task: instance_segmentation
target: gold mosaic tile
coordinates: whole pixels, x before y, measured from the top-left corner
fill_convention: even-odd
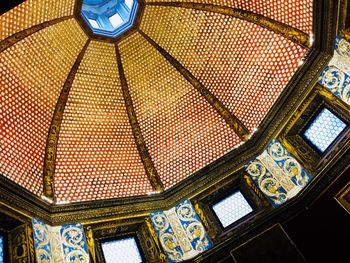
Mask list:
[[[166,189],[169,188],[223,155],[240,143],[240,139],[218,114],[199,93],[196,89],[191,86],[174,67],[139,34],[135,33],[120,44],[120,50],[126,76],[136,112],[144,138],[156,168]]]
[[[252,131],[258,126],[297,69],[300,62],[304,57],[307,50],[275,33],[251,23],[234,18],[213,13],[186,9],[162,7],[146,7],[141,29],[178,60],[188,69]]]
[[[236,116],[252,131],[257,128],[297,69],[307,50],[275,33],[251,23],[216,13],[173,7],[146,6],[141,25],[141,29],[189,70]],[[65,110],[58,144],[55,181],[57,202],[72,202],[148,194],[152,190],[137,149],[129,122],[120,86],[114,46],[110,43],[91,41],[75,78]],[[151,157],[166,189],[171,187],[238,146],[240,139],[203,97],[183,77],[173,66],[138,33],[134,33],[122,41],[119,46],[125,72],[138,120]],[[47,134],[59,93],[74,62],[88,38],[75,20],[71,19],[42,30],[20,41],[0,54],[0,173],[38,195],[42,195],[42,174]],[[294,1],[272,0],[248,1],[193,0],[192,2],[229,6],[261,14],[311,34],[313,1],[309,0]],[[73,14],[75,0],[50,1],[46,0],[28,0],[0,17],[0,40],[40,23]],[[146,2],[167,2],[172,0],[146,0]]]
[[[71,19],[42,30],[19,42],[0,54],[0,76],[1,80],[0,93],[0,173],[36,194],[42,194],[42,173],[47,135],[58,96],[70,70],[87,39],[85,35],[75,20]]]
[[[26,0],[21,4],[0,16],[0,40],[4,39],[9,36],[25,29],[41,23],[47,21],[53,20],[53,19],[71,15],[73,14],[75,0],[56,0],[52,1],[48,0]],[[2,0],[5,1],[10,1],[8,0]]]
[[[151,187],[140,159],[129,122],[121,89],[116,60],[114,44],[92,41],[88,48],[75,78],[64,114],[59,138],[56,165],[55,182],[57,201],[74,201],[93,200],[145,194],[152,191]]]
[[[312,33],[313,13],[313,0],[288,1],[284,0],[258,0],[254,1],[248,0],[193,0],[189,1],[185,0],[177,0],[177,2],[187,2],[202,3],[218,5],[231,7],[249,11],[266,16],[275,20],[286,24],[296,28],[306,33]],[[149,3],[154,2],[175,2],[172,0],[145,0]]]

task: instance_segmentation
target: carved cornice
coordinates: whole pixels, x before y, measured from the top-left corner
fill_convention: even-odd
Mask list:
[[[230,112],[224,104],[217,98],[187,69],[178,61],[173,57],[164,49],[160,46],[152,39],[142,31],[140,29],[139,32],[159,53],[160,53],[166,58],[171,65],[175,67],[180,74],[189,82],[190,82],[192,86],[200,92],[200,93],[207,101],[218,113],[234,131],[243,141],[249,138],[249,131],[244,125],[234,114]]]
[[[55,170],[57,149],[57,145],[59,137],[59,134],[65,108],[74,79],[87,48],[90,42],[90,38],[81,51],[69,73],[67,78],[64,84],[57,102],[49,130],[46,145],[44,162],[43,177],[43,187],[44,195],[48,198],[54,200],[54,176]]]
[[[337,2],[332,0],[315,2],[314,28],[315,38],[315,43],[308,55],[303,66],[300,67],[262,123],[258,131],[247,141],[241,146],[191,176],[170,189],[158,195],[130,197],[97,201],[76,203],[61,205],[49,205],[40,198],[27,195],[28,190],[23,194],[23,188],[5,183],[1,184],[0,199],[11,205],[13,199],[15,207],[24,211],[30,210],[32,215],[49,220],[53,224],[60,224],[66,222],[98,222],[114,220],[120,218],[130,218],[147,217],[149,211],[162,210],[168,209],[185,198],[192,198],[200,195],[204,195],[215,185],[219,185],[227,178],[236,176],[236,172],[248,161],[261,153],[271,139],[278,137],[285,125],[310,92],[316,83],[319,75],[331,57],[333,42],[336,30],[337,18],[336,19]],[[309,186],[306,191],[314,189],[327,170],[322,170]],[[335,161],[341,162],[344,167],[346,160],[340,155],[329,163],[329,167],[335,164]],[[297,198],[292,200],[292,204],[302,201],[303,193]],[[7,195],[2,189],[12,188],[11,195]],[[330,170],[332,175],[339,173],[339,169],[335,170]],[[284,211],[284,207],[276,210]]]
[[[171,207],[176,203],[186,198],[192,198],[202,193],[204,193],[230,176],[236,176],[236,172],[248,161],[261,153],[268,143],[282,128],[285,122],[282,120],[289,117],[290,108],[298,102],[298,95],[295,99],[289,100],[285,105],[283,99],[273,110],[274,116],[268,117],[263,124],[263,128],[253,135],[253,137],[238,149],[234,150],[213,163],[207,167],[199,171],[174,187],[158,195],[130,197],[99,201],[75,203],[60,205],[49,205],[39,198],[32,197],[37,205],[44,203],[46,208],[45,213],[51,224],[60,224],[66,222],[80,221],[81,223],[114,220],[118,218],[144,217],[148,216],[148,211],[165,210]],[[298,83],[293,83],[293,95],[303,93],[302,91],[308,90],[308,85],[315,80],[325,64],[328,62],[329,56],[322,53],[310,57],[310,63],[307,63],[301,74],[307,74],[302,78],[297,80]],[[37,217],[45,216],[35,207],[34,203],[24,205],[18,202],[20,207],[24,210],[33,209],[33,214],[41,214]],[[16,186],[18,192],[24,191],[20,187]],[[12,196],[7,200],[11,203]],[[284,105],[283,110],[280,108]]]
[[[27,222],[31,221],[31,217],[36,217],[40,218],[44,221],[49,222],[50,220],[50,211],[49,213],[50,206],[32,193],[25,189],[17,185],[13,182],[6,178],[1,177],[0,184],[0,205],[8,207],[9,210],[12,210],[19,216],[13,217],[19,220]]]
[[[12,35],[8,37],[0,42],[0,53],[25,38],[43,29],[61,22],[70,19],[74,17],[72,16],[66,16],[47,21],[42,23],[23,30]]]
[[[243,20],[253,23],[272,31],[304,47],[310,48],[311,46],[310,39],[309,35],[296,28],[290,26],[259,14],[254,13],[250,11],[234,8],[226,6],[222,6],[210,4],[201,3],[183,2],[153,2],[146,4],[149,6],[162,6],[192,9],[203,11],[212,12],[234,17]]]
[[[119,74],[123,96],[130,124],[137,148],[142,162],[149,180],[152,186],[155,191],[160,192],[164,191],[164,188],[156,169],[150,155],[142,134],[139,123],[137,119],[136,113],[134,109],[133,103],[128,86],[123,67],[122,62],[121,56],[117,45],[115,45],[116,56],[118,67]]]

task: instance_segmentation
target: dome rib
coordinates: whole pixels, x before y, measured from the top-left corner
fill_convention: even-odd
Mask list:
[[[18,42],[31,35],[43,29],[72,18],[75,16],[71,15],[70,16],[66,16],[47,21],[23,30],[12,35],[11,35],[0,42],[0,53],[4,51],[8,48],[14,45]]]
[[[304,47],[309,48],[311,47],[311,44],[309,35],[296,28],[270,18],[260,14],[257,14],[253,12],[236,8],[232,8],[227,6],[221,6],[217,5],[200,3],[184,2],[152,2],[147,4],[147,6],[155,6],[174,7],[198,10],[212,12],[234,17],[243,20],[253,23],[272,31]]]
[[[122,61],[118,46],[119,45],[115,44],[116,57],[117,61],[119,74],[123,96],[125,103],[125,105],[129,120],[132,131],[139,154],[149,180],[154,190],[158,192],[164,191],[164,188],[150,155],[142,134],[140,127],[133,104],[133,103],[128,86],[122,63]]]
[[[18,107],[20,112],[27,111],[30,118],[22,132],[5,135],[10,139],[6,146],[10,150],[18,133],[32,136],[33,143],[26,144],[17,151],[32,154],[24,167],[13,164],[21,162],[20,154],[9,154],[6,165],[12,169],[7,176],[40,196],[44,195],[57,204],[68,202],[82,201],[140,195],[168,189],[240,145],[259,125],[310,48],[312,20],[304,16],[312,12],[312,5],[306,5],[307,0],[302,0],[303,4],[284,5],[288,14],[276,15],[283,4],[275,4],[270,1],[260,8],[246,0],[231,2],[207,0],[185,1],[151,0],[141,1],[146,12],[139,14],[137,25],[121,39],[96,39],[82,30],[73,30],[80,26],[76,12],[72,15],[76,0],[62,0],[64,4],[55,4],[51,10],[49,0],[42,0],[34,5],[31,0],[5,14],[1,20],[9,25],[1,33],[0,50],[9,61],[4,76],[5,88],[9,87],[8,98],[14,93],[25,102],[16,104],[17,97],[5,108],[16,125],[25,117],[12,115]],[[12,175],[19,173],[24,175],[27,170],[35,180]],[[69,22],[71,31],[62,26],[59,31],[55,29]],[[55,34],[39,38],[46,30]],[[63,65],[63,70],[55,70]],[[32,132],[40,129],[40,133]]]
[[[91,39],[88,39],[86,43],[79,54],[76,60],[69,73],[63,86],[59,97],[56,104],[55,109],[49,129],[45,151],[44,165],[43,174],[43,187],[44,195],[54,201],[55,197],[54,192],[55,192],[54,177],[56,162],[57,151],[57,147],[61,125],[65,108],[73,82],[73,81],[78,70],[81,62],[90,43]]]
[[[190,82],[192,86],[200,92],[200,93],[234,131],[243,141],[249,138],[249,130],[235,115],[231,113],[223,103],[200,82],[197,78],[178,61],[146,34],[140,29],[139,32],[157,51],[163,55],[166,60],[168,60],[171,65],[175,67],[180,74],[189,82]]]

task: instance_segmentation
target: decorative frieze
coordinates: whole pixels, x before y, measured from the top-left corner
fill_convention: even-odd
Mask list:
[[[194,257],[204,251],[212,247],[212,243],[203,226],[190,201],[186,200],[181,203],[170,209],[170,210],[154,212],[150,214],[151,221],[159,239],[161,245],[167,257],[169,262],[180,262]]]
[[[335,40],[334,49],[334,54],[331,60],[322,73],[319,78],[319,83],[329,90],[335,95],[349,105],[350,105],[350,43],[340,36],[336,36]]]
[[[50,226],[37,219],[33,218],[32,222],[34,235],[34,245],[36,253],[37,263],[46,262],[53,262],[57,263],[74,262],[88,263],[90,262],[88,250],[83,228],[81,224],[65,224],[61,226]]]
[[[277,207],[295,196],[310,182],[312,178],[293,156],[284,148],[280,142],[274,139],[269,144],[263,152],[263,153],[247,164],[245,168],[248,173],[259,188],[268,198],[274,207]]]

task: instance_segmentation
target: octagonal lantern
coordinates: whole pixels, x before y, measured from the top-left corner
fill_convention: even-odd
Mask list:
[[[136,16],[138,8],[138,0],[82,0],[81,15],[86,23],[90,28],[94,34],[114,38],[119,36],[129,30],[133,26]]]

